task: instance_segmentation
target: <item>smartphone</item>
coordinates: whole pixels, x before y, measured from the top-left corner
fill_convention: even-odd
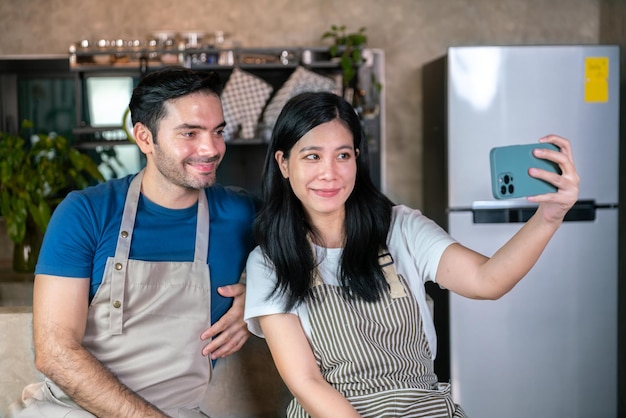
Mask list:
[[[495,199],[511,199],[547,193],[556,192],[557,188],[548,182],[531,177],[528,173],[530,167],[542,169],[560,174],[561,170],[557,164],[547,160],[536,158],[531,151],[536,148],[545,148],[559,151],[558,147],[549,143],[536,143],[531,144],[496,147],[490,150],[490,158],[492,193]]]

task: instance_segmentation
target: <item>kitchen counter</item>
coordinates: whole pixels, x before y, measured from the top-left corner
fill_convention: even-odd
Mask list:
[[[0,263],[0,308],[7,307],[11,307],[32,306],[33,288],[33,283],[34,277],[32,273],[18,273],[14,272],[10,264]]]
[[[32,339],[32,310],[33,274],[29,273],[17,273],[12,270],[10,261],[2,260],[0,264],[0,359],[0,417],[9,403],[18,399],[24,386],[29,383],[40,380],[41,376],[34,366],[34,359]]]

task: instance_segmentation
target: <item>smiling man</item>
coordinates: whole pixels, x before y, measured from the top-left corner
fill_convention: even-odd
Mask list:
[[[256,206],[252,196],[216,184],[216,172],[226,149],[222,134],[225,124],[220,97],[222,85],[216,73],[203,74],[182,68],[169,68],[146,76],[136,87],[130,102],[134,136],[147,161],[141,172],[69,194],[55,212],[46,234],[35,274],[33,320],[36,366],[46,377],[45,381],[27,386],[22,400],[11,407],[9,417],[105,416],[110,417],[205,417],[198,407],[211,377],[213,361],[237,351],[250,336],[242,319],[245,287],[238,283],[253,242],[251,231]]]

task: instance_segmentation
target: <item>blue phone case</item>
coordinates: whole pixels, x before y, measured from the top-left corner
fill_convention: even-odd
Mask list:
[[[557,188],[551,184],[539,179],[531,177],[528,173],[529,168],[534,167],[561,174],[559,166],[551,161],[536,158],[531,151],[536,148],[545,148],[559,150],[555,145],[547,143],[505,146],[491,149],[490,156],[492,193],[495,199],[510,199],[555,192]]]

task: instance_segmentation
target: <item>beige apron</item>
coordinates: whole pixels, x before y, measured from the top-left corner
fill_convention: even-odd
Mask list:
[[[420,417],[465,417],[463,410],[452,401],[449,383],[438,383],[426,336],[423,330],[418,304],[405,279],[397,274],[390,254],[384,254],[379,258],[390,290],[376,302],[348,299],[341,287],[324,284],[318,276],[307,301],[311,331],[312,347],[320,370],[327,381],[348,399],[362,417],[395,417],[399,418]],[[295,399],[288,405],[287,416],[291,418],[304,418],[309,416]]]
[[[210,304],[211,292],[209,268],[207,264],[209,221],[208,203],[204,191],[199,194],[194,262],[151,262],[128,259],[141,187],[142,171],[132,180],[126,199],[115,255],[107,260],[103,280],[90,306],[83,346],[105,365],[129,388],[173,417],[207,417],[198,410],[198,405],[208,386],[212,372],[211,361],[200,353],[207,342],[200,341],[200,334],[210,326]],[[50,379],[26,388],[23,397],[24,410],[13,412],[20,417],[42,416],[49,417],[92,417],[93,415],[79,408]]]

